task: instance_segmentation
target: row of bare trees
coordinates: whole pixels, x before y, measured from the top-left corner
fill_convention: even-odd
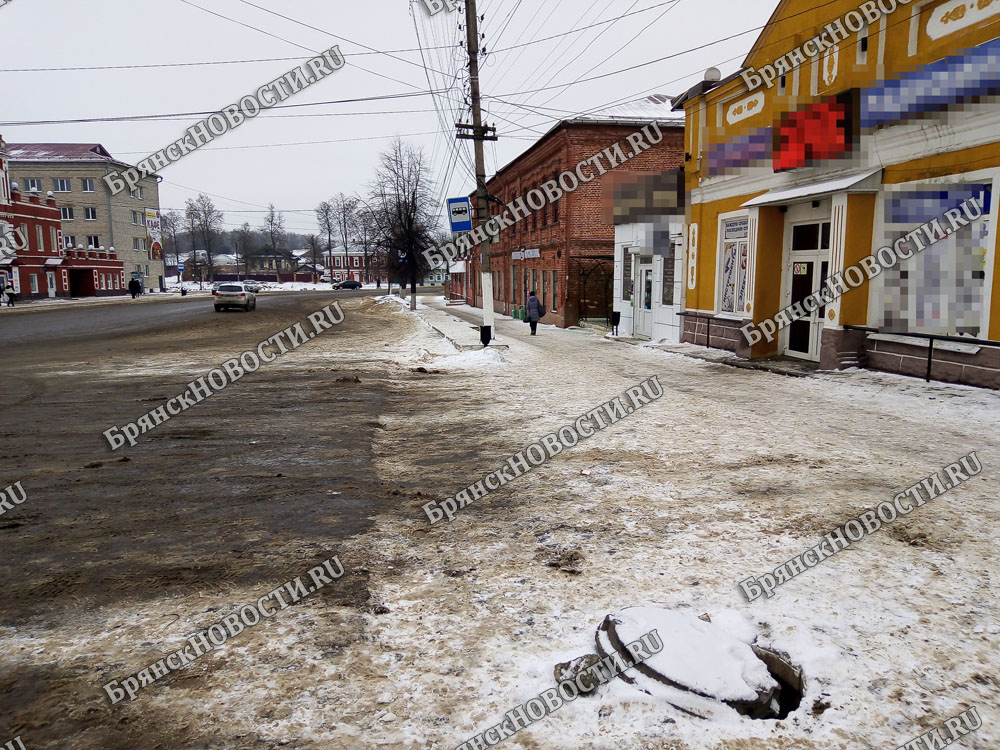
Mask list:
[[[423,250],[444,244],[449,238],[439,227],[440,208],[423,151],[397,139],[381,155],[366,196],[339,194],[320,203],[315,210],[319,232],[303,237],[286,233],[283,215],[271,203],[260,227],[253,228],[246,222],[238,230],[223,231],[224,216],[205,193],[186,202],[184,214],[169,212],[162,217],[166,258],[192,257],[195,274],[203,258],[211,278],[221,253],[231,253],[247,271],[251,259],[264,255],[294,259],[288,245],[292,240],[309,249],[313,268],[319,268],[335,249],[344,248],[345,254],[357,252],[362,255],[364,277],[387,274],[391,280],[411,287],[411,306],[415,308],[416,284],[428,270]]]
[[[172,210],[162,216],[163,241],[167,262],[188,259],[193,274],[199,278],[202,267],[210,280],[214,276],[220,254],[234,255],[236,265],[242,267],[244,274],[248,274],[251,261],[262,256],[295,261],[290,245],[308,243],[309,238],[286,232],[284,215],[271,204],[259,227],[251,227],[248,221],[236,230],[224,231],[224,214],[216,208],[211,198],[200,193],[196,199],[187,199],[184,214]]]
[[[447,236],[439,230],[439,209],[427,163],[422,151],[397,139],[381,156],[366,197],[340,194],[319,204],[316,209],[317,221],[328,252],[334,247],[352,248],[362,253],[365,275],[388,273],[390,280],[409,285],[411,289],[411,308],[415,308],[416,283],[428,270],[422,251],[447,242]]]

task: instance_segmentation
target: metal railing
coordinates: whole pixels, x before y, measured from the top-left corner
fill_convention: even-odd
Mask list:
[[[926,381],[930,383],[933,363],[934,345],[935,341],[942,341],[953,342],[977,346],[1000,347],[1000,341],[988,340],[957,336],[908,332],[888,331],[865,326],[843,325],[843,330],[852,330],[887,335],[925,339],[929,340],[926,376]]]

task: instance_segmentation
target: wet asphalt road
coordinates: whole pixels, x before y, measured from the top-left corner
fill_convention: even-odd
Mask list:
[[[216,315],[210,297],[202,296],[157,295],[151,299],[130,300],[89,306],[85,303],[31,310],[31,303],[10,309],[0,310],[0,338],[8,347],[12,344],[36,343],[41,336],[46,340],[87,337],[99,337],[117,334],[131,334],[160,331],[194,322],[204,321]],[[361,289],[330,292],[288,292],[264,293],[258,297],[258,310],[286,308],[291,300],[328,298],[345,299],[383,294],[384,290]],[[227,314],[242,314],[236,310]]]

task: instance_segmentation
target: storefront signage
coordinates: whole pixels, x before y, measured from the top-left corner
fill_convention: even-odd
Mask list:
[[[161,225],[160,213],[158,209],[145,208],[145,222],[147,230],[147,244],[149,248],[149,259],[155,261],[163,260]]]
[[[512,251],[511,256],[512,260],[525,260],[525,251]]]
[[[535,259],[540,258],[540,249],[526,249],[523,254],[524,259]]]
[[[719,175],[749,166],[770,164],[772,157],[772,148],[773,136],[771,127],[757,129],[746,135],[733,138],[724,142],[711,145],[708,152],[708,172],[709,176]]]
[[[796,112],[787,113],[782,116],[778,128],[773,157],[773,170],[779,171],[806,166],[815,162],[837,158],[851,151],[853,129],[851,121],[850,95],[848,94],[818,102]]]
[[[969,49],[967,54],[947,57],[908,73],[902,78],[882,82],[874,87],[863,89],[860,96],[860,125],[864,128],[873,128],[900,121],[924,112],[934,111],[971,97],[990,95],[1000,88],[1000,38]],[[994,0],[993,7],[1000,9],[1000,0]]]
[[[808,264],[806,263],[793,263],[793,275],[808,275],[809,271]]]
[[[725,240],[744,239],[748,236],[748,216],[742,218],[725,220]]]

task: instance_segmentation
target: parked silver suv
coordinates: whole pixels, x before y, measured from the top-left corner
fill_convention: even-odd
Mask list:
[[[256,309],[256,295],[247,286],[240,282],[225,282],[220,284],[217,290],[213,292],[213,299],[216,312],[221,312],[224,308],[233,307],[239,307],[248,312],[252,309]]]

